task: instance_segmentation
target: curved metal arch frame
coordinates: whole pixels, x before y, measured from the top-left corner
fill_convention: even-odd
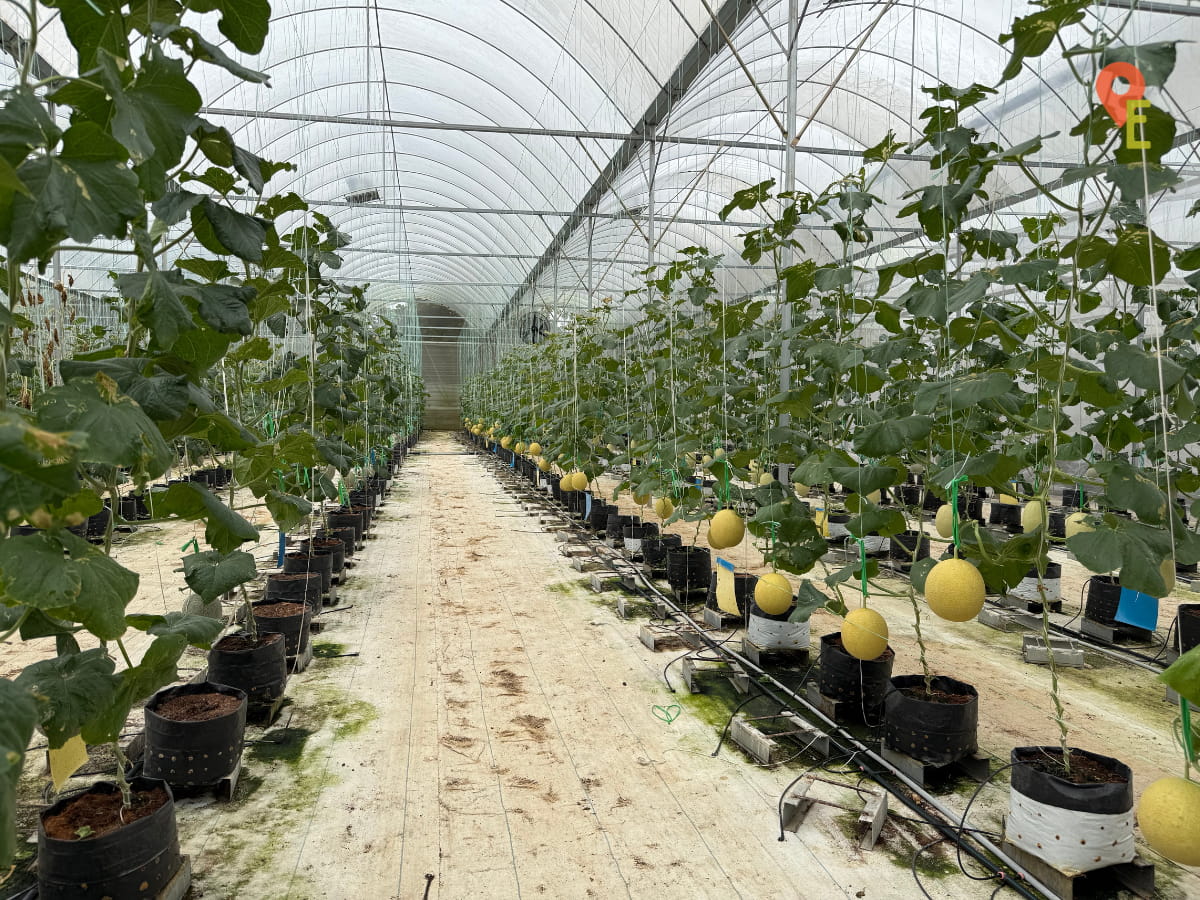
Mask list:
[[[557,38],[544,28],[535,20],[508,0],[495,0],[508,8],[546,36],[551,42],[555,44],[584,71],[592,82],[603,95],[608,96],[609,92],[592,73],[590,67],[569,51]],[[615,26],[587,0],[587,5],[601,22],[621,41],[646,72],[657,89],[661,89],[662,85],[642,56],[629,46],[620,30]],[[375,10],[376,6],[372,4],[360,4],[351,6],[340,5],[316,7],[283,14],[273,18],[279,21],[301,16],[326,12],[344,12],[348,10],[361,10],[369,12]],[[407,11],[386,7],[387,11],[399,15],[417,15]],[[618,110],[628,125],[633,124],[622,111]],[[436,19],[431,20],[442,24],[449,24]],[[428,15],[418,17],[429,19]],[[223,39],[220,43],[229,43]]]
[[[485,171],[493,170],[487,164],[463,147],[423,133],[419,139],[437,144],[468,157]],[[352,158],[358,158],[378,154],[362,153],[348,157],[342,156],[307,169],[306,173],[312,173]],[[552,206],[554,201],[549,195],[539,190],[535,179],[527,178],[523,182],[537,191],[542,205]],[[510,182],[506,182],[517,194],[522,201],[528,204],[537,204],[537,198],[532,199],[520,188]],[[375,133],[370,131],[357,131],[338,136],[322,143],[328,143]],[[313,147],[304,147],[280,161],[290,162],[311,151]],[[400,155],[437,162],[436,158],[416,153],[405,153]],[[409,174],[422,174],[448,184],[458,184],[446,179],[437,178],[431,174],[414,171]],[[329,179],[315,186],[318,190],[326,188],[337,179]],[[488,197],[498,202],[504,202],[498,194],[488,190]],[[564,197],[572,193],[555,177]],[[505,157],[505,161],[514,171],[520,171],[520,166]],[[465,189],[464,192],[481,202],[485,198]],[[299,182],[300,178],[294,178],[288,183],[289,187]],[[453,170],[465,174],[461,168]],[[391,170],[373,170],[386,173]],[[481,183],[472,179],[473,185]],[[392,152],[384,151],[384,156]],[[486,148],[486,143],[479,141]]]

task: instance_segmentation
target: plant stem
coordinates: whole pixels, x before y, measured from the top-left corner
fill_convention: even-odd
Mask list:
[[[115,781],[119,788],[122,798],[123,808],[129,808],[132,803],[132,794],[130,786],[126,778],[125,773],[128,763],[128,759],[120,748],[119,741],[114,740],[111,745],[113,753],[117,763]]]

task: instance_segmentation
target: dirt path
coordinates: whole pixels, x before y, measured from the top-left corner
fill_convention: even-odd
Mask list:
[[[344,611],[315,642],[323,657],[288,686],[292,703],[280,724],[255,740],[245,760],[247,776],[233,805],[186,801],[180,815],[185,852],[192,853],[199,897],[405,898],[520,897],[904,898],[919,895],[906,869],[917,839],[892,828],[891,851],[860,854],[831,807],[820,807],[798,834],[779,842],[775,809],[781,790],[800,770],[764,771],[733,750],[712,758],[717,730],[690,705],[669,725],[652,711],[681,699],[664,688],[660,670],[671,654],[652,654],[637,641],[635,628],[576,587],[578,575],[477,459],[461,454],[448,436],[434,436],[406,463],[366,553],[341,593]],[[962,878],[933,879],[924,882],[933,897],[987,896],[990,892]],[[852,805],[856,795],[848,789],[824,795]]]

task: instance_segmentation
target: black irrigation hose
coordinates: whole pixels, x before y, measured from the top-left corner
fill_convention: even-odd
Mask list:
[[[1038,896],[1026,885],[1031,879],[1021,877],[1011,881],[1004,866],[988,857],[983,851],[968,843],[964,832],[955,826],[952,821],[944,821],[948,813],[938,810],[936,816],[909,796],[907,790],[901,790],[902,784],[895,779],[896,772],[871,761],[875,754],[852,735],[813,708],[801,697],[774,678],[770,673],[733,651],[720,649],[723,642],[714,641],[693,623],[691,626],[701,641],[717,652],[725,654],[744,669],[752,669],[801,706],[833,726],[832,731],[826,732],[826,739],[845,752],[826,759],[823,764],[843,758],[853,761],[862,755],[865,759],[857,763],[862,772],[886,790],[929,825],[944,836],[939,840],[949,840],[982,866],[995,872],[1002,882],[1029,900],[1038,900]],[[672,601],[648,584],[647,589],[638,588],[635,592],[648,600],[654,599],[647,591],[653,591],[659,599],[676,608],[676,615],[684,615]],[[788,708],[788,701],[781,699],[761,681],[757,686],[765,694],[780,702],[782,708]],[[1054,896],[1039,883],[1037,889],[1048,896]],[[782,795],[779,808],[782,817]],[[803,774],[809,774],[819,764]],[[617,572],[610,564],[610,571]],[[792,784],[800,780],[801,774]],[[595,541],[589,534],[588,540]]]

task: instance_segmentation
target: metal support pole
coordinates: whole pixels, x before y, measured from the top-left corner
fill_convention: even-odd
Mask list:
[[[655,185],[657,162],[656,142],[651,139],[648,144],[649,149],[646,214],[647,218],[647,264],[652,267],[655,263],[656,251]]]
[[[786,191],[793,191],[795,187],[796,150],[791,140],[795,133],[797,121],[797,59],[799,0],[788,0],[785,122],[786,134],[782,188]],[[790,341],[785,338],[781,344],[779,361],[780,367],[780,393],[790,391],[792,362]],[[781,328],[786,332],[792,328],[792,308],[786,297],[783,281],[776,286],[777,302],[781,304]],[[792,264],[794,254],[789,247],[781,255],[784,268]],[[788,466],[779,466],[778,479],[785,484],[789,477]],[[785,427],[791,422],[790,413],[782,413],[778,424]]]

